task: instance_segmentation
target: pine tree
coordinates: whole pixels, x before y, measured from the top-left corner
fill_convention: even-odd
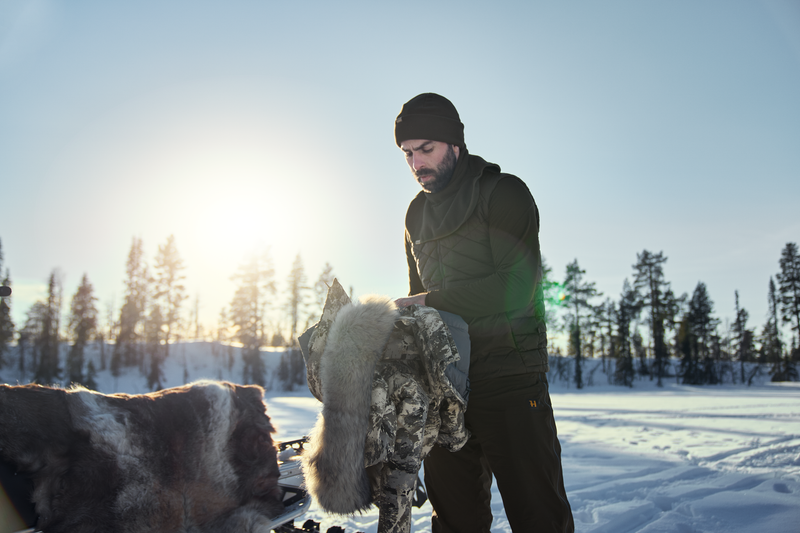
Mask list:
[[[681,379],[683,384],[692,385],[700,384],[700,376],[697,361],[694,352],[694,340],[689,320],[688,313],[685,313],[679,323],[675,341],[677,354],[680,358],[680,366],[678,374]]]
[[[97,299],[94,295],[94,290],[86,274],[84,274],[81,283],[73,297],[71,303],[69,321],[69,328],[73,343],[67,356],[67,370],[69,383],[84,384],[83,366],[84,362],[84,351],[86,346],[97,328],[97,310],[95,304]]]
[[[165,357],[169,355],[169,345],[179,324],[181,306],[186,297],[186,289],[182,282],[186,278],[182,273],[184,266],[176,247],[174,236],[170,235],[165,244],[159,246],[154,265],[154,279],[155,293],[154,298],[161,307],[161,313],[163,324],[166,328],[165,337],[164,353]]]
[[[635,274],[634,286],[642,296],[642,305],[649,308],[649,321],[654,354],[657,382],[657,386],[664,386],[662,381],[668,356],[667,345],[665,339],[665,329],[667,321],[672,322],[671,317],[675,307],[675,300],[668,282],[664,280],[663,265],[668,259],[661,252],[654,254],[645,249],[641,254],[637,254],[637,263],[633,266]]]
[[[617,309],[616,318],[617,332],[616,341],[617,363],[614,378],[615,383],[629,387],[633,386],[634,371],[633,358],[631,347],[630,326],[632,321],[636,320],[641,310],[640,297],[626,278],[623,283],[623,288]]]
[[[222,308],[219,315],[216,332],[215,344],[212,345],[212,350],[219,349],[219,352],[222,356],[225,367],[230,371],[234,365],[233,348],[229,343],[229,334],[230,322],[228,316],[228,312],[226,308]],[[218,353],[215,351],[215,355]]]
[[[278,370],[278,379],[283,385],[284,390],[291,391],[295,390],[295,385],[303,385],[305,382],[305,368],[302,354],[299,348],[288,348],[282,353]]]
[[[725,362],[723,358],[722,341],[721,337],[715,329],[710,336],[710,356],[706,362],[704,369],[708,375],[710,384],[719,384],[723,383],[724,376],[726,368]],[[730,372],[733,374],[732,367]]]
[[[9,350],[9,346],[14,337],[15,331],[15,325],[11,316],[11,307],[10,303],[11,297],[0,297],[0,369],[6,364],[6,354]],[[11,287],[10,277],[7,271],[5,276],[2,281],[3,286]]]
[[[768,293],[768,304],[767,321],[764,326],[760,337],[761,347],[759,357],[760,361],[771,366],[771,375],[779,370],[783,351],[779,325],[778,308],[778,300],[776,287],[773,278],[770,277]]]
[[[107,366],[106,346],[107,342],[117,337],[118,325],[114,319],[115,311],[114,300],[112,296],[106,303],[105,310],[105,327],[102,331],[102,335],[98,339],[100,346],[100,370],[106,370]]]
[[[631,342],[633,349],[633,358],[639,362],[639,375],[652,375],[652,373],[647,366],[647,351],[641,333],[636,325],[633,330],[633,334],[631,336]]]
[[[583,387],[582,370],[582,335],[581,331],[582,319],[582,311],[592,309],[589,300],[602,294],[596,290],[594,282],[584,282],[585,270],[581,270],[576,259],[567,265],[564,284],[565,304],[574,310],[574,315],[569,317],[569,324],[571,347],[575,355],[575,378],[576,387],[580,389]],[[584,323],[588,315],[583,315]]]
[[[163,361],[166,356],[166,334],[165,321],[161,312],[161,307],[155,302],[151,302],[151,307],[149,312],[145,321],[145,350],[149,364],[147,375],[148,386],[151,391],[157,391],[162,389],[164,376],[163,371]]]
[[[585,354],[589,359],[594,359],[597,342],[602,335],[601,325],[602,323],[602,304],[597,305],[589,305],[587,309],[587,314],[584,321],[584,325],[582,329],[585,341],[585,346],[584,350]]]
[[[752,378],[748,379],[745,368],[745,362],[753,362],[753,331],[747,328],[747,321],[749,317],[749,313],[745,309],[740,307],[738,289],[735,292],[735,319],[732,325],[736,356],[740,364],[740,379],[741,383],[750,382]]]
[[[48,286],[48,297],[45,306],[41,324],[42,328],[39,340],[39,363],[35,371],[34,380],[38,383],[51,386],[61,375],[61,371],[59,358],[60,340],[60,322],[62,299],[62,286],[59,272],[55,270],[50,275]]]
[[[89,360],[87,367],[87,371],[85,380],[83,384],[84,387],[91,390],[98,390],[98,385],[96,380],[97,378],[97,371],[93,361]]]
[[[290,391],[294,389],[291,383],[290,372],[290,364],[289,360],[288,351],[284,351],[281,355],[278,370],[278,378],[280,382],[284,385],[284,390]]]
[[[712,317],[713,309],[713,302],[709,297],[706,285],[702,282],[698,282],[688,306],[688,319],[693,341],[693,353],[698,363],[699,381],[705,384],[716,384],[719,378],[712,350],[712,336],[718,324],[718,320]]]
[[[15,331],[15,326],[11,314],[11,296],[0,297],[0,369],[5,365],[5,355],[9,349],[9,344],[13,339]],[[7,268],[5,275],[2,279],[0,285],[7,287],[11,287],[10,273]],[[0,276],[2,276],[4,258],[2,250],[2,245],[0,242]]]
[[[798,349],[800,336],[800,257],[797,244],[789,242],[783,249],[779,263],[781,271],[777,276],[779,284],[779,295],[780,310],[783,322],[790,325],[790,329],[796,332],[792,342],[792,352]]]
[[[233,278],[238,284],[230,309],[229,320],[234,329],[234,338],[242,344],[242,356],[244,364],[243,378],[244,384],[253,383],[264,386],[266,380],[264,363],[260,355],[260,348],[265,345],[267,336],[265,329],[265,316],[269,298],[275,294],[274,270],[269,256],[265,251],[261,256],[254,255],[242,266]]]
[[[43,343],[42,338],[47,311],[47,307],[43,301],[36,301],[29,309],[26,313],[26,320],[24,325],[20,332],[18,341],[19,355],[19,366],[20,378],[24,380],[28,368],[34,370],[38,368]],[[25,364],[28,360],[28,353],[30,353],[30,365]]]
[[[204,330],[200,322],[199,313],[200,303],[200,299],[199,294],[196,294],[194,300],[193,306],[192,307],[191,322],[193,330],[193,340],[201,340],[204,336]]]
[[[307,285],[304,268],[300,254],[298,252],[287,280],[287,291],[288,295],[287,306],[287,310],[290,320],[290,324],[289,341],[291,346],[295,346],[297,342],[296,338],[298,332],[300,319],[306,313],[306,292],[310,289]]]
[[[664,294],[664,304],[663,313],[665,329],[673,332],[673,342],[675,339],[680,323],[685,310],[688,299],[688,295],[685,293],[678,297],[673,293],[672,288],[668,287]],[[665,344],[667,352],[665,364],[669,364],[669,358],[671,354],[670,350],[675,348],[675,343],[668,343],[665,338]]]
[[[220,313],[217,321],[216,336],[215,341],[221,346],[228,342],[228,330],[229,328],[228,311],[224,306],[220,311]]]
[[[798,252],[796,243],[787,243],[782,253],[780,261],[781,272],[776,275],[778,282],[777,296],[774,307],[774,319],[777,325],[777,316],[779,311],[783,323],[790,323],[790,330],[797,330],[798,321],[796,312],[798,301],[798,290],[800,274],[798,264]],[[793,358],[798,352],[798,343],[795,336],[792,335],[791,348],[781,353],[779,360],[771,369],[771,381],[785,381],[796,380],[800,377]],[[780,329],[776,327],[778,338],[780,334]]]
[[[614,329],[616,318],[617,308],[613,301],[607,297],[596,309],[598,326],[600,333],[599,339],[600,341],[600,348],[603,372],[607,374],[607,359],[616,359],[617,355],[615,341]],[[609,384],[612,380],[612,376],[609,376]]]
[[[118,376],[122,366],[142,365],[142,356],[140,344],[144,322],[144,315],[147,303],[148,269],[144,257],[142,240],[134,237],[126,264],[125,299],[120,311],[119,328],[111,362],[111,368],[113,376]]]

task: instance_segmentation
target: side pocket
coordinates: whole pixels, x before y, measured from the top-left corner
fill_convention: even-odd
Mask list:
[[[548,412],[552,410],[549,399],[548,389],[547,384],[537,375],[537,382],[533,384],[526,398],[527,409],[532,413],[541,412]]]

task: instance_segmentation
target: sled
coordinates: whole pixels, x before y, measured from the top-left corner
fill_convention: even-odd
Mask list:
[[[314,525],[307,521],[300,530],[294,526],[294,521],[306,513],[311,503],[311,496],[305,489],[304,477],[301,467],[300,456],[307,441],[307,437],[278,443],[278,458],[280,475],[278,481],[278,485],[282,492],[283,503],[285,511],[273,519],[270,527],[276,533],[289,533],[315,531],[319,531],[318,525],[313,529]]]

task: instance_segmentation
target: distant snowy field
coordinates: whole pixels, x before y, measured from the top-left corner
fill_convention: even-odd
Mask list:
[[[554,384],[551,394],[561,443],[565,482],[578,531],[598,533],[658,532],[671,533],[800,533],[800,384],[745,387],[687,387],[670,383],[660,390],[646,381],[637,383],[633,391],[607,386],[575,391]],[[268,411],[287,436],[301,433],[311,425],[320,403],[306,394],[292,397],[267,394]],[[323,530],[332,525],[342,525],[349,533],[377,531],[377,512],[354,518],[329,517],[313,507],[307,516],[322,522]],[[492,532],[510,532],[496,487],[491,498],[495,516]],[[428,503],[415,512],[414,532],[430,532]]]
[[[562,448],[565,482],[578,531],[598,533],[656,532],[685,533],[796,533],[800,532],[800,384],[761,384],[751,386],[716,386],[694,387],[678,385],[671,378],[659,389],[649,380],[636,381],[633,389],[602,385],[576,389],[557,382],[550,386]],[[287,440],[308,433],[322,405],[302,386],[295,391],[281,391],[272,377],[280,359],[280,352],[263,352],[270,375],[265,396],[269,415],[278,428],[276,440]],[[221,366],[221,354],[206,343],[185,343],[173,346],[165,370],[167,388],[199,379],[220,379],[241,382],[241,362],[236,349],[232,368]],[[321,532],[336,524],[349,533],[377,531],[377,510],[355,517],[328,516],[313,505],[305,517],[321,522]],[[136,369],[130,369],[116,379],[104,370],[97,379],[101,392],[147,393],[146,381]],[[498,491],[493,491],[494,532],[510,532]],[[430,532],[428,503],[414,512],[414,532]],[[20,381],[12,353],[0,376],[8,384]]]

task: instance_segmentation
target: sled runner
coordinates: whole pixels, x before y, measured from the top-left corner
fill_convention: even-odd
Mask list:
[[[305,489],[304,477],[301,468],[300,456],[308,437],[297,439],[278,443],[279,452],[278,456],[280,475],[278,483],[283,495],[284,512],[273,519],[273,530],[277,533],[291,533],[303,531],[314,531],[304,524],[303,529],[294,528],[294,521],[306,513],[311,502],[311,496]]]

